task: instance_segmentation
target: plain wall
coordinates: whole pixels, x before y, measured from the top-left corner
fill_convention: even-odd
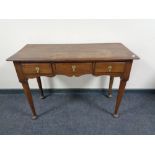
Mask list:
[[[11,62],[4,61],[10,56],[22,48],[25,44],[36,43],[78,43],[93,43],[116,42],[121,42],[140,57],[140,60],[134,61],[131,73],[130,78],[127,84],[127,88],[134,89],[154,89],[155,87],[155,24],[155,20],[0,20],[0,89],[21,88],[21,85],[18,81],[14,67]],[[73,77],[72,78],[64,76],[57,76],[53,78],[48,78],[46,77],[42,78],[43,86],[45,88],[107,88],[109,79],[107,76],[94,77],[90,75],[84,75],[79,78]],[[36,80],[32,79],[33,80],[29,80],[31,88],[38,88]],[[114,88],[117,88],[119,83],[119,77],[114,82]]]

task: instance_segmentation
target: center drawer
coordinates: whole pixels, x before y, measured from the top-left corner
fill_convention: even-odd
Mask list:
[[[23,63],[22,66],[22,70],[24,74],[35,74],[44,75],[48,75],[52,74],[52,67],[50,63]]]
[[[92,72],[92,63],[55,63],[55,70],[56,74],[62,75],[73,76],[73,75],[78,76],[85,74],[91,74]]]

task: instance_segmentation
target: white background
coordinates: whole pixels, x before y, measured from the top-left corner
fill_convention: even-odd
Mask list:
[[[0,19],[47,19],[52,18],[58,19],[62,18],[73,19],[93,19],[91,18],[99,19],[97,18],[106,19],[134,19],[139,18],[141,19],[148,18],[146,19],[155,18],[154,0],[107,0],[43,0],[4,0],[0,0]],[[155,142],[155,138],[153,135],[147,136],[103,136],[98,136],[0,136],[0,153],[5,155],[20,155],[35,154],[40,155],[44,154],[65,155],[71,155],[75,154],[86,155],[102,154],[115,155],[125,155],[138,154],[147,155],[145,154],[154,155],[155,153],[154,146]],[[0,70],[2,67],[2,62],[4,65],[4,58],[7,57],[7,54],[3,57],[0,56]],[[154,59],[153,53],[149,58]],[[13,72],[11,66],[9,70]],[[3,73],[0,71],[0,76]],[[142,75],[147,77],[147,74]],[[139,49],[135,51],[138,53]],[[9,77],[12,77],[11,73]],[[152,45],[150,48],[152,49]]]
[[[127,88],[132,89],[151,89],[155,88],[155,59],[154,55],[155,49],[155,20],[119,20],[113,20],[1,20],[0,23],[0,65],[0,89],[21,88],[21,85],[18,81],[14,68],[13,64],[4,60],[9,57],[20,49],[26,44],[31,43],[52,43],[93,43],[116,42],[122,42],[126,46],[132,51],[136,53],[141,59],[134,61],[131,73],[130,80],[128,81]],[[96,78],[90,75],[85,75],[78,78],[71,78],[64,76],[57,76],[53,78],[43,78],[43,87],[46,88],[107,88],[109,80],[109,78],[104,76]],[[30,84],[31,88],[38,88],[36,80],[32,79],[34,80],[30,80]],[[117,77],[114,83],[114,88],[118,88],[119,80]]]

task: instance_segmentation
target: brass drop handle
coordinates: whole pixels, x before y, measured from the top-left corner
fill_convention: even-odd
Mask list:
[[[39,73],[40,69],[39,67],[35,67],[36,72]]]
[[[111,72],[112,70],[112,66],[108,66],[108,71]]]
[[[72,70],[74,73],[76,69],[76,65],[72,65]]]

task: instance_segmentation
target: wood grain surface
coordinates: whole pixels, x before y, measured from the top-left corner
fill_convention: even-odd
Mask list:
[[[72,62],[79,61],[77,62],[86,61],[112,61],[116,61],[129,60],[138,59],[138,57],[122,44],[120,43],[95,43],[93,44],[28,44],[24,47],[18,52],[6,60],[11,61],[21,61],[34,62],[38,61],[43,62],[67,62],[74,61]]]

